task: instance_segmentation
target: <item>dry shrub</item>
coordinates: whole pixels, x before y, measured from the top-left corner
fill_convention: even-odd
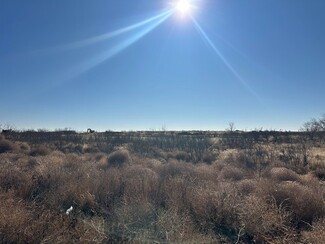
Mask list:
[[[0,168],[0,189],[6,191],[10,191],[14,192],[17,196],[25,198],[27,198],[30,190],[31,184],[31,177],[25,173],[23,172],[17,167],[13,165],[1,165]]]
[[[73,143],[68,143],[64,145],[63,148],[61,148],[62,151],[66,153],[81,153],[85,152],[83,150],[83,146],[78,144],[77,145]]]
[[[175,150],[177,151],[169,152],[167,155],[169,160],[170,159],[175,159],[179,161],[189,162],[190,160],[190,154],[188,152],[179,150]]]
[[[157,222],[158,228],[160,231],[161,241],[168,243],[218,243],[212,233],[204,233],[206,234],[201,233],[196,229],[194,224],[189,214],[187,213],[178,213],[174,209],[169,209],[160,212],[158,216]]]
[[[117,208],[115,210],[113,221],[108,223],[108,235],[110,243],[216,243],[216,239],[211,235],[200,233],[194,226],[190,216],[185,213],[180,213],[172,209],[159,211],[157,212],[153,206],[147,203],[143,203],[141,204],[134,204],[126,205],[124,204]]]
[[[82,173],[80,174],[87,172],[88,164],[85,162],[83,162],[83,158],[74,153],[70,154],[66,154],[65,160],[64,161],[61,165],[64,169],[72,173]],[[85,172],[82,172],[83,171]]]
[[[97,162],[99,162],[103,160],[105,160],[106,156],[106,154],[102,153],[97,153],[93,155],[93,159]]]
[[[245,176],[245,172],[241,169],[231,166],[227,166],[223,168],[220,173],[220,179],[226,180],[230,180],[237,181],[242,180]]]
[[[73,150],[73,152],[78,153],[83,153],[83,146],[79,144],[78,145],[74,145]]]
[[[26,166],[31,169],[32,169],[38,165],[39,165],[39,163],[37,159],[35,158],[31,158],[26,162]]]
[[[316,191],[311,188],[307,186],[302,185],[295,182],[285,182],[281,184],[275,184],[272,181],[265,182],[260,189],[260,194],[266,196],[270,197],[270,199],[274,199],[278,207],[281,206],[287,211],[291,214],[291,222],[294,227],[298,228],[303,227],[307,224],[311,224],[316,219],[325,215],[325,208],[323,199],[321,195],[316,189]]]
[[[28,154],[28,152],[29,154],[31,149],[29,144],[25,142],[23,142],[19,144],[20,149],[24,152]]]
[[[319,179],[320,180],[325,181],[325,168],[318,168],[313,171],[313,175]]]
[[[43,201],[46,196],[46,195],[53,187],[53,181],[48,177],[43,177],[42,175],[34,174],[32,177],[32,182],[29,188],[28,192],[26,192],[26,194],[25,198],[27,198],[32,201],[37,202]]]
[[[2,153],[14,151],[18,149],[17,145],[10,141],[6,140],[1,140],[0,143],[0,153]]]
[[[37,167],[35,167],[32,177],[33,180],[29,195],[34,200],[40,201],[45,204],[54,208],[64,210],[64,211],[72,205],[86,214],[92,214],[98,208],[95,199],[95,193],[97,190],[98,180],[99,182],[98,170],[93,167],[90,163],[84,162],[82,158],[74,154],[69,154],[63,157],[60,152],[43,157],[36,157],[37,161],[42,159],[44,163],[39,163]]]
[[[217,211],[216,207],[218,204],[218,196],[212,190],[201,187],[197,188],[193,188],[189,189],[188,197],[187,199],[189,202],[191,212],[191,216],[193,220],[196,225],[200,230],[205,231],[213,229],[217,217]]]
[[[104,243],[107,239],[105,227],[106,229],[105,219],[102,217],[95,216],[97,217],[88,218],[83,220],[82,222],[84,230],[86,230],[82,234],[80,240],[81,243]]]
[[[65,154],[60,151],[56,151],[51,152],[51,154],[46,156],[46,157],[36,159],[41,161],[40,162],[41,164],[52,165],[56,165],[56,166],[64,164],[67,160],[71,154]]]
[[[301,181],[300,176],[300,175],[293,171],[293,170],[282,167],[275,167],[271,169],[269,173],[271,178],[276,180],[277,181],[294,181],[299,182]]]
[[[142,203],[138,204],[127,205],[123,204],[118,207],[116,207],[114,212],[113,221],[107,223],[108,235],[108,243],[154,243],[158,241],[159,237],[156,230],[155,231],[156,214],[152,205]]]
[[[95,200],[95,195],[86,189],[84,190],[74,185],[69,184],[66,190],[59,189],[58,191],[51,192],[48,196],[47,202],[50,206],[58,208],[62,211],[66,211],[68,209],[72,206],[77,210],[87,215],[92,216],[98,211],[98,206]]]
[[[257,171],[259,175],[260,174],[272,164],[275,159],[273,150],[261,144],[255,144],[251,147],[249,147],[245,149],[240,150],[238,154],[236,156],[236,165],[252,171]]]
[[[322,185],[321,184],[322,182],[317,179],[314,175],[313,173],[309,173],[305,175],[302,175],[301,178],[301,184],[306,186],[313,190],[315,193],[320,194],[321,194],[322,191],[321,188]]]
[[[97,146],[91,145],[84,145],[82,148],[82,152],[85,153],[99,153],[100,151]],[[80,150],[80,146],[76,146],[78,147],[75,147],[75,150],[78,149],[76,150]]]
[[[85,154],[65,153],[50,150],[69,148],[72,152],[76,145],[85,145],[83,141],[46,143],[41,146],[47,149],[47,153],[35,153],[36,157],[30,157],[28,145],[20,142],[15,143],[0,137],[0,142],[6,141],[12,145],[14,153],[0,153],[0,243],[9,243],[152,243],[156,242],[169,243],[265,243],[269,242],[280,243],[292,242],[322,243],[324,221],[318,219],[325,216],[324,191],[318,179],[323,176],[315,174],[317,168],[309,168],[313,173],[300,175],[286,168],[274,168],[268,171],[265,178],[253,178],[254,171],[248,171],[243,166],[243,162],[238,162],[238,150],[228,150],[210,165],[203,163],[194,165],[185,161],[189,155],[181,151],[177,159],[171,159],[167,162],[163,159],[151,159],[138,155],[132,155],[132,165],[130,153],[121,146],[109,155],[103,153]],[[252,158],[258,167],[262,167],[263,151],[261,157],[252,150]],[[64,213],[71,206],[75,207],[69,216]],[[161,151],[166,159],[168,153]]]
[[[87,159],[87,161],[91,162],[95,163],[94,164],[97,168],[98,169],[102,171],[104,168],[104,170],[108,169],[108,165],[107,161],[108,159],[107,155],[103,153],[97,153],[93,155],[91,154]]]
[[[31,150],[30,155],[33,156],[45,156],[49,154],[51,153],[49,152],[51,152],[49,148],[48,148],[44,145],[40,145],[36,147]]]
[[[74,214],[67,215],[64,213],[57,212],[46,209],[40,209],[37,215],[36,223],[37,223],[33,229],[34,233],[33,234],[38,237],[38,243],[102,243],[106,238],[104,231],[104,220],[98,217],[90,218],[79,218]]]
[[[63,153],[58,151],[55,151],[49,155],[45,156],[37,157],[30,157],[29,159],[32,165],[31,164],[29,168],[33,173],[30,174],[38,176],[39,175],[45,178],[50,178],[51,180],[51,184],[55,184],[53,185],[54,189],[58,183],[58,179],[60,176],[63,166],[66,162],[66,157]],[[34,168],[33,166],[34,163]]]
[[[203,155],[203,162],[208,163],[206,164],[211,164],[215,161],[217,157],[215,153],[211,152],[205,152]]]
[[[102,165],[102,168],[105,169],[109,168],[110,167],[121,167],[131,162],[131,158],[128,151],[126,150],[119,150],[110,154],[105,165]]]
[[[255,192],[258,186],[258,181],[251,179],[246,179],[239,181],[237,184],[238,193],[245,196],[249,195]]]
[[[161,211],[158,216],[157,223],[159,227],[166,242],[182,242],[186,241],[188,237],[195,229],[195,228],[191,219],[191,218],[188,213],[179,213],[176,211],[172,209],[168,209],[168,210]]]
[[[310,230],[302,232],[302,238],[304,243],[318,244],[319,243],[325,243],[325,219],[321,219],[317,221],[312,225]]]
[[[36,205],[26,205],[21,199],[15,198],[12,194],[8,193],[0,192],[0,242],[3,243],[102,243],[106,237],[104,230],[104,221],[101,217],[83,219],[57,212]]]
[[[98,177],[98,185],[96,193],[96,201],[105,211],[110,212],[115,206],[115,205],[121,201],[123,194],[122,174],[120,170],[116,168],[110,168],[110,169],[101,173]]]
[[[189,181],[186,177],[182,176],[177,176],[179,177],[172,177],[166,178],[160,183],[158,196],[158,200],[160,207],[162,207],[174,209],[180,212],[185,211],[188,209],[188,200],[187,195],[189,188],[190,190],[191,185]]]
[[[206,187],[192,187],[189,191],[188,196],[188,200],[190,207],[190,211],[193,222],[197,225],[195,226],[204,233],[209,233],[209,231],[212,231],[228,238],[228,239],[233,241],[237,236],[236,232],[238,220],[238,208],[240,203],[238,194],[235,188],[231,184],[221,183],[214,189],[210,189]]]
[[[96,170],[90,167],[85,163],[83,163],[77,168],[74,166],[78,163],[74,164],[64,165],[63,167],[59,167],[56,171],[50,172],[50,180],[52,181],[51,186],[53,187],[49,193],[48,193],[46,201],[52,206],[58,207],[64,211],[71,206],[73,206],[77,209],[88,215],[94,215],[98,209],[98,205],[96,201],[96,196],[99,182],[99,172]]]
[[[274,240],[276,237],[280,237],[284,235],[288,230],[287,223],[289,218],[288,213],[283,210],[280,205],[279,207],[273,202],[268,203],[265,199],[258,197],[254,195],[251,195],[245,198],[240,206],[239,214],[240,216],[240,223],[243,233],[242,239],[246,241],[246,242],[263,243]]]
[[[30,243],[38,241],[34,239],[33,234],[30,230],[30,226],[32,218],[32,213],[23,202],[16,198],[10,193],[5,193],[1,191],[0,194],[0,243]]]
[[[156,172],[158,172],[161,167],[162,167],[163,163],[162,161],[155,159],[148,159],[141,157],[143,158],[138,157],[134,157],[137,159],[132,161],[136,163],[136,164],[141,165],[143,167],[148,168]]]
[[[53,185],[53,177],[51,180],[47,174],[42,175],[42,172],[36,171],[36,166],[39,166],[38,160],[35,160],[30,158],[23,164],[18,165],[6,164],[2,164],[0,167],[0,188],[6,191],[11,191],[17,196],[25,200],[32,201],[38,201],[44,199],[45,195],[50,189]]]
[[[212,165],[202,164],[198,164],[194,169],[193,177],[198,181],[207,182],[211,183],[209,184],[214,184],[218,182],[218,173]]]
[[[232,163],[236,162],[238,155],[238,150],[236,149],[228,149],[221,151],[218,158],[220,162],[223,162]]]
[[[167,160],[168,158],[168,153],[159,148],[154,147],[152,148],[151,149],[151,153],[154,158],[161,160],[164,159],[162,160]]]
[[[150,169],[137,165],[125,168],[122,172],[122,176],[124,189],[124,199],[125,203],[149,202],[156,199],[157,192],[158,188],[158,176],[155,172]]]
[[[161,178],[165,178],[181,176],[188,176],[193,175],[194,171],[194,166],[191,164],[190,164],[183,162],[179,162],[174,160],[170,160],[169,162],[163,165],[162,166],[159,171],[159,174]]]
[[[211,165],[217,173],[218,172],[219,172],[224,168],[228,166],[228,165],[229,164],[224,161],[218,160],[216,161]]]

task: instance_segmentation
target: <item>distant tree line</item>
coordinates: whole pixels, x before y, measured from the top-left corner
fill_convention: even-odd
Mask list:
[[[302,130],[308,132],[324,132],[325,130],[325,114],[324,114],[318,119],[314,118],[307,122],[303,124]]]

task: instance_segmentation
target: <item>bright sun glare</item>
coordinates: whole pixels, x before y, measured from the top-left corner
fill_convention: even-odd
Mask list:
[[[192,8],[192,6],[189,1],[190,0],[179,0],[176,4],[176,9],[179,13],[184,14],[189,14]]]

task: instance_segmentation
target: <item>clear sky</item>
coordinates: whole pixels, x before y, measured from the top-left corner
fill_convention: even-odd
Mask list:
[[[68,127],[78,130],[90,128],[97,130],[141,130],[165,128],[171,130],[199,129],[204,130],[222,130],[228,127],[228,122],[234,122],[237,129],[253,129],[257,128],[272,129],[297,130],[304,122],[325,112],[325,0],[191,0],[189,10],[178,11],[176,2],[164,0],[0,0],[0,124],[11,124],[20,129],[39,128],[55,129]]]

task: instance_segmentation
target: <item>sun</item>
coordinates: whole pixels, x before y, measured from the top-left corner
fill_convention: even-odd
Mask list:
[[[182,15],[189,14],[191,11],[193,7],[189,1],[190,0],[178,0],[178,1],[175,5],[175,7],[176,11],[182,14]]]

